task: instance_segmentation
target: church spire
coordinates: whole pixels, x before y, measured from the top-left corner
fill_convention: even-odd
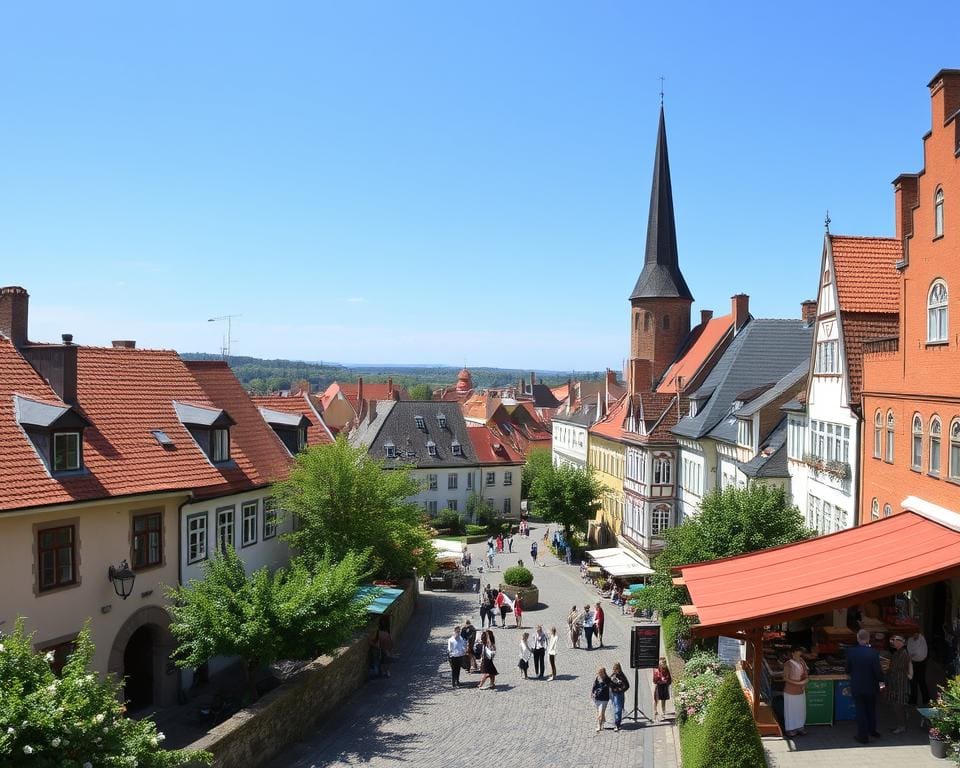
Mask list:
[[[661,103],[658,134],[649,213],[644,267],[629,299],[664,298],[679,298],[693,301],[693,297],[679,269],[673,201],[663,106]]]

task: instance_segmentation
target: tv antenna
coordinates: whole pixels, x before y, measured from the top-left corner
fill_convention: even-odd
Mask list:
[[[234,314],[209,318],[207,322],[224,322],[224,328],[221,349],[221,355],[225,360],[231,353],[231,343],[237,341],[232,336],[232,320],[242,316],[241,314]]]

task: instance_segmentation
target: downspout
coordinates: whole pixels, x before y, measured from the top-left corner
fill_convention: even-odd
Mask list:
[[[178,537],[177,543],[178,561],[178,585],[183,585],[183,564],[184,560],[182,550],[183,508],[194,500],[194,494],[192,490],[188,492],[187,498],[178,506],[177,511]]]

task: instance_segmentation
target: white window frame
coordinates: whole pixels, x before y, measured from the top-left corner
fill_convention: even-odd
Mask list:
[[[495,486],[495,471],[487,471],[485,477],[485,486],[490,487]]]
[[[935,279],[928,292],[927,309],[927,343],[944,343],[948,341],[948,305],[949,295],[946,282],[942,279]]]
[[[895,456],[895,417],[892,409],[887,410],[886,425],[886,449],[885,460],[889,463],[893,463]]]
[[[839,341],[835,339],[817,342],[815,368],[815,374],[828,375],[840,375],[839,347]]]
[[[892,516],[892,506],[888,503],[884,505],[883,512],[883,516],[886,518]]]
[[[939,477],[941,469],[942,429],[942,424],[939,416],[935,415],[930,420],[929,442],[928,473]]]
[[[883,416],[881,410],[877,409],[875,413],[874,424],[874,447],[873,456],[877,459],[882,459],[883,437]]]
[[[873,498],[871,506],[871,520],[880,520],[880,507],[879,502],[877,498]]]
[[[923,420],[919,413],[915,413],[912,420],[912,439],[911,462],[911,469],[919,471],[922,469],[923,427]]]
[[[448,490],[454,490],[458,489],[458,473],[448,473]]]
[[[211,461],[216,464],[229,461],[231,457],[230,450],[229,428],[223,429],[212,429],[210,437],[211,453]]]
[[[451,511],[458,512],[458,499],[447,499],[447,509]]]
[[[466,486],[466,490],[474,490],[474,476],[472,471],[467,473],[466,478],[467,479]]]
[[[512,471],[505,471],[503,479],[503,486],[512,486]]]
[[[82,466],[82,436],[80,431],[59,431],[53,433],[52,446],[52,452],[50,458],[50,463],[51,471],[56,473],[74,471],[80,470]],[[75,454],[75,463],[71,463],[66,460],[64,466],[56,466],[56,459],[58,452],[58,443],[68,440],[74,442]],[[65,458],[71,454],[68,448],[63,454]]]
[[[246,547],[256,544],[258,540],[259,526],[259,500],[254,500],[245,502],[241,505],[241,546]]]
[[[950,439],[949,476],[950,480],[960,480],[960,419],[955,419],[951,421],[950,434]]]
[[[942,187],[938,187],[935,193],[934,208],[934,226],[935,224],[934,238],[942,237],[944,233],[944,193]]]
[[[276,499],[273,497],[266,497],[263,501],[263,541],[277,536],[278,522],[279,514],[276,505]]]
[[[231,506],[218,508],[216,512],[216,527],[218,551],[224,552],[227,544],[235,549],[235,506]],[[229,534],[229,540],[227,540],[227,531]]]
[[[672,460],[668,457],[655,457],[654,461],[653,480],[653,485],[668,485],[672,484]]]
[[[187,563],[192,564],[207,559],[208,553],[208,511],[188,515],[187,520]]]
[[[651,516],[651,536],[659,537],[662,536],[663,532],[670,528],[670,523],[671,509],[668,505],[659,504],[652,509]]]
[[[428,476],[428,490],[434,491],[438,489],[438,474],[434,473],[430,473]]]

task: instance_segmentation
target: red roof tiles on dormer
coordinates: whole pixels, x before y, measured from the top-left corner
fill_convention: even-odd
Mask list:
[[[307,430],[307,446],[331,444],[333,440],[323,421],[322,416],[310,401],[311,395],[307,393],[301,392],[290,396],[270,395],[255,395],[250,398],[259,407],[286,413],[305,416],[311,423]]]
[[[468,426],[467,431],[479,464],[522,464],[524,460],[523,455],[486,426]]]

